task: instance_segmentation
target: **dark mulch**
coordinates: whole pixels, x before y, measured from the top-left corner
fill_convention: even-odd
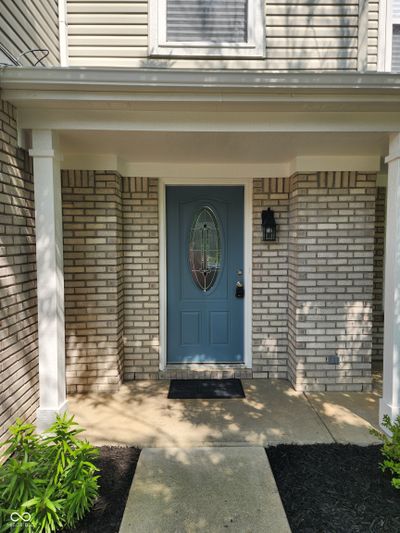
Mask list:
[[[135,448],[115,447],[104,446],[99,448],[100,452],[100,457],[95,461],[100,471],[100,496],[94,507],[82,521],[80,521],[76,528],[64,533],[118,533],[126,502],[133,477],[139,457],[140,450]]]
[[[382,473],[378,465],[381,461],[380,446],[363,447],[351,445],[280,445],[266,450],[286,512],[293,533],[360,533],[379,532],[400,533],[400,491],[393,489],[390,483],[390,475]]]

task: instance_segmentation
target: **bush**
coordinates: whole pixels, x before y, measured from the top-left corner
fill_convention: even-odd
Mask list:
[[[51,533],[63,528],[74,526],[88,511],[93,505],[98,495],[98,470],[91,461],[98,456],[98,450],[86,441],[78,440],[77,435],[82,432],[73,418],[64,414],[57,417],[53,425],[41,435],[35,434],[35,427],[18,419],[14,425],[9,428],[10,438],[6,441],[7,449],[5,453],[6,461],[0,468],[0,533],[7,532]]]
[[[390,471],[392,475],[392,486],[397,489],[400,489],[400,417],[399,415],[393,423],[389,416],[384,415],[382,425],[391,432],[391,437],[374,429],[370,432],[384,442],[381,450],[385,460],[380,464],[382,471]]]

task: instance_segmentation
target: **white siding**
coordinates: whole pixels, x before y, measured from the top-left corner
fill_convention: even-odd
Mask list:
[[[177,59],[153,60],[148,57],[148,29],[147,2],[132,0],[104,1],[94,0],[68,0],[69,55],[71,65],[80,66],[116,66],[121,67],[156,66],[236,68],[255,68],[279,70],[293,69],[298,70],[357,70],[357,46],[358,0],[266,0],[266,60],[209,60]]]
[[[277,69],[285,68],[294,69],[357,69],[357,36],[358,14],[358,0],[267,0],[266,7],[266,28],[267,34],[266,51],[268,68]]]
[[[44,62],[45,65],[56,65],[60,63],[59,52],[58,19],[58,0],[0,0],[0,42],[15,56],[33,48],[45,48],[49,50],[49,55]],[[34,58],[32,53],[23,60],[24,64],[28,64],[33,62]]]
[[[368,70],[373,71],[377,71],[378,44],[378,31],[379,9],[379,0],[369,0],[368,21]]]
[[[74,0],[68,0],[67,8],[69,60],[71,65],[86,66],[138,66],[139,61],[145,59],[147,55],[148,29],[147,2],[134,0],[106,1],[89,0],[85,2]]]

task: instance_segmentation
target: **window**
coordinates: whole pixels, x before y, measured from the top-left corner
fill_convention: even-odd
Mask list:
[[[218,222],[213,210],[209,207],[202,207],[199,212],[195,214],[191,229],[189,245],[189,263],[192,276],[194,282],[203,292],[207,292],[214,284],[221,266],[221,252],[220,231]]]
[[[392,32],[392,38],[391,71],[394,72],[400,72],[400,0],[392,0],[392,17],[393,21]]]
[[[189,56],[198,57],[263,57],[265,50],[265,25],[264,4],[263,0],[150,0],[150,55],[168,57],[185,57]]]
[[[400,72],[400,0],[385,0],[387,1],[380,4],[379,33],[379,49],[378,70],[383,71]]]

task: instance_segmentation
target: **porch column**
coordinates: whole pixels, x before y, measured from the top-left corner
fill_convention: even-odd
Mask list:
[[[383,376],[383,396],[380,402],[380,423],[386,413],[393,419],[400,414],[400,132],[390,136],[389,155],[386,159],[388,166],[388,176],[386,220],[385,266],[384,307],[384,353]]]
[[[57,150],[55,133],[49,130],[33,130],[32,135],[32,148],[29,153],[33,158],[35,209],[36,217],[36,241],[39,353],[39,373],[40,403],[37,412],[37,426],[40,432],[52,423],[56,414],[66,410],[65,357],[64,305],[63,254],[62,215],[61,180],[59,158]]]

